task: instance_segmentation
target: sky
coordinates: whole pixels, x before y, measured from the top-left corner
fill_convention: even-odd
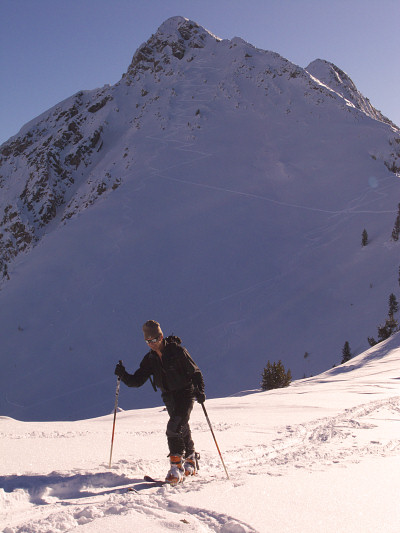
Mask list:
[[[136,49],[154,33],[162,22],[172,16],[180,15],[195,21],[219,37],[229,39],[237,36],[260,48],[276,52],[303,68],[316,58],[329,60],[346,72],[372,104],[395,123],[400,126],[400,102],[398,98],[400,43],[398,24],[400,17],[400,2],[395,0],[237,0],[70,0],[0,0],[0,144],[15,135],[23,125],[51,107],[79,91],[115,84],[126,70]]]

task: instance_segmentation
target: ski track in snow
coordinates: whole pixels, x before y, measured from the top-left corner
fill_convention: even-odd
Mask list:
[[[196,149],[195,129],[190,129],[190,124],[195,128],[193,113],[194,94],[196,103],[213,101],[216,96],[215,89],[205,84],[202,76],[203,69],[218,70],[213,65],[207,65],[205,60],[198,60],[203,64],[193,68],[199,70],[199,77],[194,76],[189,80],[181,82],[182,95],[174,100],[173,111],[176,122],[167,132],[160,136],[146,135],[147,139],[158,142],[161,148],[168,146],[174,151],[192,154],[189,158],[182,160],[178,157],[175,164],[162,167],[149,166],[146,181],[155,178],[226,194],[233,195],[270,203],[283,208],[298,209],[327,215],[328,220],[307,233],[303,235],[304,247],[302,255],[306,254],[307,248],[319,246],[321,242],[327,244],[337,239],[337,227],[346,222],[348,216],[358,215],[367,213],[382,214],[396,214],[393,210],[374,209],[373,205],[378,199],[386,198],[389,194],[393,183],[392,176],[380,181],[379,189],[368,186],[356,197],[348,201],[346,205],[337,209],[323,209],[316,206],[289,203],[280,201],[270,197],[239,190],[186,180],[175,176],[173,171],[180,167],[194,165],[200,161],[212,157],[214,152],[206,152]],[[265,280],[259,280],[255,283],[231,294],[227,294],[221,299],[210,302],[207,306],[272,285],[274,278],[269,278]],[[297,261],[286,263],[286,268],[277,277],[281,278],[292,273],[296,269]],[[126,223],[121,232],[133,224],[128,208],[124,215]],[[102,277],[94,281],[92,288],[100,286],[105,282],[107,271],[104,271]],[[120,246],[117,240],[114,245],[118,254]],[[204,308],[195,314],[202,314]],[[90,301],[83,305],[89,306]],[[113,270],[111,265],[108,270]]]
[[[217,191],[265,201],[279,206],[299,209],[333,215],[360,214],[370,213],[379,214],[395,214],[396,210],[373,210],[361,209],[360,206],[362,201],[366,195],[366,193],[360,197],[349,202],[347,207],[341,209],[335,210],[322,209],[317,207],[299,204],[295,204],[284,202],[265,196],[257,194],[245,192],[218,186],[195,182],[174,177],[167,175],[159,170],[153,169],[155,175],[163,179]],[[174,165],[164,170],[169,170],[176,167],[192,163],[194,161],[184,161],[186,162]],[[200,155],[196,160],[202,159],[206,157],[209,157],[213,154],[202,154],[201,152],[195,152]],[[352,207],[352,203],[358,200],[360,204],[356,203]],[[186,149],[184,151],[196,151]],[[184,147],[179,149],[184,150]],[[372,203],[372,200],[367,202]]]
[[[347,410],[335,417],[321,419],[305,424],[287,427],[277,431],[281,436],[273,441],[272,445],[261,445],[256,448],[250,447],[246,459],[250,474],[257,474],[260,461],[264,461],[270,465],[268,475],[282,475],[289,468],[293,467],[311,470],[322,470],[333,464],[344,465],[348,462],[359,462],[359,458],[367,455],[384,456],[398,454],[400,447],[400,439],[391,440],[387,442],[371,439],[368,433],[363,435],[364,430],[373,430],[378,428],[379,422],[377,415],[384,415],[386,419],[390,419],[394,415],[400,416],[400,396],[389,400],[383,400],[367,404]],[[239,463],[247,453],[241,449]],[[324,449],[324,444],[336,446]]]
[[[154,178],[182,184],[195,188],[199,188],[269,203],[284,208],[302,210],[326,215],[327,220],[303,235],[304,247],[301,256],[306,255],[308,249],[320,246],[322,241],[326,246],[338,238],[337,228],[343,224],[352,216],[373,213],[377,215],[396,214],[395,210],[374,209],[374,204],[391,195],[393,184],[393,177],[388,175],[387,179],[380,179],[379,189],[368,185],[355,197],[351,199],[343,206],[336,209],[325,209],[315,206],[283,202],[267,196],[215,185],[197,182],[176,177],[172,171],[183,166],[191,166],[206,158],[212,158],[214,152],[206,152],[196,149],[196,137],[189,138],[188,124],[193,122],[193,99],[182,97],[176,100],[174,110],[174,116],[180,120],[166,135],[145,137],[157,142],[162,146],[169,145],[172,150],[193,154],[187,159],[182,161],[178,156],[176,164],[158,168],[154,166],[150,167],[147,180]],[[279,278],[283,278],[297,271],[299,257],[292,261],[288,258],[285,267],[276,277],[260,280],[233,293],[227,294],[222,298],[208,302],[207,307],[270,286]],[[184,96],[191,93],[196,95],[196,102],[211,102],[215,97],[215,92],[200,80],[196,81],[194,77],[189,82],[182,84]],[[207,309],[203,308],[196,312],[192,319],[203,313]],[[224,326],[229,329],[229,323]]]
[[[195,479],[190,479],[178,487],[155,487],[143,482],[143,472],[158,472],[165,466],[164,461],[118,461],[110,471],[102,464],[103,470],[94,473],[70,472],[53,472],[47,475],[22,475],[0,476],[0,517],[0,523],[6,524],[10,521],[18,525],[6,526],[3,533],[38,533],[74,531],[81,526],[114,515],[130,515],[133,521],[139,516],[150,517],[156,531],[170,528],[179,531],[188,530],[188,523],[191,531],[230,533],[251,533],[256,531],[253,527],[232,516],[208,509],[178,504],[179,494],[207,490],[210,484],[219,484],[219,490],[239,490],[249,476],[264,476],[267,482],[268,476],[284,476],[294,469],[305,469],[310,472],[340,467],[345,468],[347,464],[360,462],[365,456],[383,456],[398,455],[400,448],[400,438],[385,440],[375,435],[374,430],[379,430],[379,423],[391,421],[398,422],[400,417],[400,397],[375,401],[342,411],[338,415],[310,421],[302,424],[278,427],[271,437],[261,431],[258,443],[225,450],[225,458],[231,481],[224,479],[218,456],[208,453],[202,454],[200,475]],[[47,432],[32,432],[28,435],[14,435],[14,438],[74,438],[80,432],[51,430]],[[233,430],[241,430],[240,425],[219,423],[214,426],[218,433]],[[207,431],[206,423],[193,424],[194,431]],[[202,471],[217,472],[203,478]],[[13,435],[3,432],[0,437],[9,438]],[[134,488],[136,492],[126,492],[129,486]],[[253,427],[252,431],[256,434],[257,428]]]
[[[361,215],[367,213],[373,213],[378,215],[395,214],[397,211],[374,208],[375,203],[390,195],[393,184],[392,175],[379,181],[379,189],[367,186],[355,197],[349,200],[347,204],[337,209],[323,209],[317,206],[297,204],[283,202],[267,196],[229,188],[178,178],[173,171],[180,167],[191,166],[205,159],[213,157],[214,153],[196,149],[196,140],[194,135],[190,138],[191,130],[188,131],[188,124],[193,123],[193,100],[186,95],[196,94],[196,102],[211,102],[215,97],[215,92],[205,84],[203,80],[197,80],[193,77],[190,81],[181,85],[183,96],[177,98],[174,104],[174,116],[177,121],[175,126],[168,133],[161,136],[147,135],[147,139],[158,142],[161,148],[167,145],[173,150],[190,154],[189,158],[182,161],[178,156],[175,164],[162,167],[150,166],[146,181],[154,178],[203,189],[269,203],[279,207],[307,211],[326,215],[327,220],[303,235],[304,247],[301,256],[306,255],[308,249],[316,247],[323,242],[327,245],[338,238],[337,227],[347,222],[348,216]],[[276,277],[260,280],[233,293],[227,294],[223,297],[209,302],[206,307],[201,308],[190,318],[194,319],[206,311],[212,305],[271,286],[279,278],[283,278],[297,271],[299,256],[293,260],[288,258],[284,268]],[[229,329],[230,325],[226,323],[225,327]],[[131,225],[129,220],[126,225]]]
[[[175,530],[186,530],[189,523],[192,531],[217,531],[223,533],[251,533],[257,530],[233,517],[207,509],[181,505],[168,496],[190,489],[200,490],[205,481],[193,480],[187,481],[185,485],[174,488],[168,486],[154,487],[138,478],[131,478],[111,473],[103,473],[88,475],[65,475],[53,473],[48,476],[12,476],[4,483],[5,489],[15,491],[14,500],[27,500],[38,507],[38,512],[23,513],[30,515],[29,520],[13,527],[6,527],[3,533],[37,533],[69,531],[98,519],[114,515],[132,515],[133,522],[135,513],[151,518],[155,532],[162,525],[171,527]],[[136,492],[127,492],[127,487],[134,485]]]
[[[146,138],[157,141],[164,145],[170,143],[176,144],[174,150],[193,153],[193,157],[189,159],[164,168],[151,168],[153,175],[159,178],[193,186],[259,200],[268,202],[280,206],[332,215],[361,214],[369,213],[384,214],[395,214],[396,210],[377,210],[364,208],[374,202],[378,198],[387,197],[390,192],[385,192],[381,185],[379,191],[368,186],[355,198],[349,201],[345,207],[336,210],[322,209],[318,207],[284,202],[262,195],[196,182],[175,177],[169,174],[169,171],[182,166],[191,165],[203,159],[212,157],[213,153],[207,153],[194,149],[196,144],[195,140],[187,141],[187,134],[188,122],[192,120],[193,101],[180,99],[174,113],[176,117],[181,117],[182,123],[171,130],[169,135],[160,137],[148,136]],[[201,102],[201,96],[205,96],[204,101],[208,102],[213,99],[214,93],[210,90],[204,88],[204,84],[190,82],[187,86],[191,88],[196,95],[196,102]],[[184,106],[184,101],[191,102],[186,113]],[[386,188],[391,189],[392,179],[387,177],[388,184]]]

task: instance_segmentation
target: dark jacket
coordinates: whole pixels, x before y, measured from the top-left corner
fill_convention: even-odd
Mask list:
[[[180,339],[176,337],[167,337],[166,343],[161,360],[156,352],[151,350],[146,354],[141,362],[138,370],[133,375],[126,372],[121,376],[122,381],[129,387],[140,387],[151,377],[156,387],[160,389],[163,393],[177,391],[196,387],[202,392],[204,392],[204,383],[202,374],[198,367],[184,347],[180,346]]]

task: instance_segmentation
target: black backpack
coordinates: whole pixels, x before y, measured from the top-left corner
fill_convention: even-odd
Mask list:
[[[169,344],[173,343],[179,345],[181,345],[181,341],[182,342],[180,338],[172,334],[165,338],[166,343]],[[157,392],[157,388],[154,382],[154,380],[153,376],[150,376],[149,378],[152,386],[155,392]]]

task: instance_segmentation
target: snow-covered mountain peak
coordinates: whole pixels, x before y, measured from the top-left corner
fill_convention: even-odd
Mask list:
[[[358,89],[348,74],[334,64],[326,60],[320,59],[316,59],[305,68],[307,72],[327,86],[335,91],[359,109],[372,118],[389,124],[396,127],[392,122],[379,111],[372,106],[368,98],[364,97]]]
[[[196,49],[201,49],[205,47],[209,38],[213,41],[220,40],[195,22],[180,16],[176,16],[168,19],[160,25],[156,33],[151,36],[147,41],[138,48],[134,55],[127,74],[131,77],[137,73],[137,71],[153,69],[156,71],[162,70],[163,66],[169,65],[174,58],[181,60],[186,56],[188,51],[192,52]]]
[[[328,61],[321,59],[317,59],[312,62],[306,68],[307,71],[314,76],[327,85],[330,86],[333,84],[338,87],[346,87],[351,89],[355,92],[357,90],[353,82],[349,76],[342,70],[332,63]]]
[[[239,45],[246,45],[250,44],[246,42],[243,38],[235,36],[235,37],[231,39],[231,43],[236,46]]]
[[[182,38],[186,41],[191,41],[192,45],[196,39],[196,36],[202,36],[201,39],[204,40],[209,36],[216,40],[217,37],[196,22],[181,16],[174,16],[176,17],[171,17],[162,23],[159,27],[155,35],[159,38],[173,39],[178,40]]]

